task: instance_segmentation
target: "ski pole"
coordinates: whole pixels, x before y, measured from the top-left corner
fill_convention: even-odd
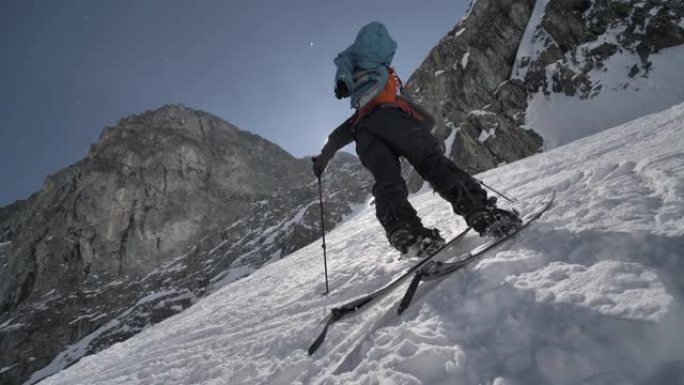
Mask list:
[[[326,292],[321,294],[326,295],[329,293],[328,281],[327,264],[326,246],[325,239],[324,213],[323,203],[322,184],[320,175],[318,176],[319,198],[320,211],[321,223],[322,245],[324,261],[325,280],[326,288]]]
[[[482,181],[475,178],[473,178],[474,180],[483,186],[489,189],[498,195],[505,199],[511,203],[516,203],[517,201],[517,199],[512,200],[504,195],[493,188],[489,186]]]

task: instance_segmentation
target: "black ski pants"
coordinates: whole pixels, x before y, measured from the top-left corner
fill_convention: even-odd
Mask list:
[[[423,225],[416,211],[408,201],[408,191],[406,183],[401,174],[400,156],[405,157],[423,179],[431,184],[435,191],[451,203],[455,212],[460,215],[465,215],[473,210],[484,206],[486,199],[486,193],[474,179],[455,165],[450,159],[443,155],[438,141],[430,132],[431,127],[426,127],[425,121],[419,122],[399,108],[385,106],[377,108],[358,123],[355,130],[356,150],[362,164],[374,175],[375,183],[372,190],[375,201],[377,217],[388,234],[396,228],[404,226],[415,228]]]

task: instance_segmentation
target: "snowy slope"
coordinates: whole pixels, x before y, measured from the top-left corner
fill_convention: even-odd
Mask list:
[[[333,231],[327,238],[331,295],[320,296],[324,288],[320,243],[312,244],[284,259],[268,265],[248,277],[228,285],[183,312],[57,374],[40,384],[577,384],[671,384],[684,376],[684,334],[682,330],[684,277],[684,103],[669,109],[480,175],[488,183],[524,200],[539,200],[552,190],[557,192],[557,203],[545,216],[511,242],[484,257],[468,269],[432,285],[432,291],[419,290],[416,302],[399,318],[394,309],[403,290],[399,289],[372,308],[333,326],[320,350],[310,359],[305,350],[319,332],[329,308],[383,285],[409,265],[388,247],[370,206]],[[450,236],[465,226],[438,196],[425,192],[412,198],[427,225],[437,225]],[[478,241],[474,236],[464,240],[464,248]],[[523,211],[532,203],[520,204]]]

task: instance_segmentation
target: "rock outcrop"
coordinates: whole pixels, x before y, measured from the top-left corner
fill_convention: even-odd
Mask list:
[[[461,167],[471,173],[486,170],[505,162],[510,162],[535,153],[541,148],[542,140],[535,132],[519,128],[524,121],[524,110],[526,106],[526,96],[521,82],[511,82],[510,78],[519,45],[534,7],[534,0],[479,0],[472,3],[467,15],[435,46],[416,72],[408,79],[404,93],[423,106],[436,117],[435,135],[445,141],[445,153]],[[423,184],[413,170],[407,173],[412,191],[417,189]]]
[[[475,0],[462,20],[433,49],[407,83],[405,93],[433,113],[436,118],[435,135],[444,141],[446,153],[461,167],[471,172],[478,172],[539,152],[543,146],[553,147],[665,108],[684,99],[684,77],[680,76],[679,63],[684,62],[684,5],[683,1],[642,0],[633,2],[616,0]],[[413,192],[423,183],[408,166],[405,173]]]
[[[521,53],[516,64],[515,74],[523,79],[529,93],[541,92],[545,94],[560,93],[585,99],[590,98],[600,93],[603,86],[597,79],[592,79],[592,71],[604,69],[606,60],[617,54],[628,53],[636,54],[624,65],[622,77],[626,81],[637,76],[648,76],[652,68],[649,58],[663,49],[684,44],[684,29],[680,23],[684,14],[684,3],[680,1],[669,1],[649,0],[631,2],[608,0],[575,0],[561,2],[557,1],[541,2],[531,30],[529,45],[532,49]]]

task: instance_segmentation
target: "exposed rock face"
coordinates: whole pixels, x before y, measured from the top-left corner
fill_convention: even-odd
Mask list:
[[[14,202],[14,203],[4,207],[0,207],[0,243],[10,242],[15,238],[17,225],[21,220],[21,216],[23,209],[26,205],[27,201],[23,200]]]
[[[48,178],[41,191],[26,201],[1,209],[0,261],[2,265],[0,272],[0,376],[3,384],[21,383],[33,372],[51,364],[31,377],[31,382],[62,368],[81,357],[132,336],[144,328],[184,309],[203,295],[254,270],[271,259],[282,257],[320,237],[317,183],[310,172],[310,160],[294,158],[279,147],[255,135],[242,131],[214,116],[181,106],[168,106],[122,120],[115,127],[107,128],[83,160]],[[333,161],[325,178],[328,229],[352,211],[352,204],[366,201],[370,178],[355,157],[342,153]]]
[[[526,105],[526,96],[520,82],[507,83],[515,60],[518,48],[534,6],[534,1],[508,0],[501,1],[479,0],[472,4],[468,14],[433,49],[417,71],[412,75],[406,85],[405,94],[418,102],[436,116],[435,135],[446,142],[446,153],[461,167],[470,172],[481,171],[495,167],[503,162],[510,162],[537,152],[542,144],[541,138],[533,132],[518,128],[524,121],[524,109]],[[411,171],[410,185],[413,190],[419,188],[422,183],[415,173]]]
[[[606,0],[475,0],[464,18],[433,49],[407,83],[405,93],[434,113],[437,121],[433,132],[445,142],[445,152],[461,167],[470,172],[479,172],[541,151],[542,139],[535,131],[543,133],[550,147],[558,145],[667,107],[684,99],[684,78],[675,64],[684,62],[684,3],[680,1],[646,0],[636,1]],[[421,187],[422,182],[411,168],[406,173],[412,192]]]
[[[602,85],[591,77],[592,70],[601,70],[606,60],[619,53],[627,51],[638,55],[624,69],[623,77],[647,76],[651,70],[650,56],[665,48],[676,46],[684,43],[684,28],[680,25],[684,9],[684,3],[680,1],[670,1],[648,0],[631,2],[604,0],[575,0],[566,2],[548,1],[530,39],[535,51],[521,53],[515,73],[523,76],[528,90],[532,93],[540,91],[546,94],[559,93],[584,99],[593,97],[601,91]]]

